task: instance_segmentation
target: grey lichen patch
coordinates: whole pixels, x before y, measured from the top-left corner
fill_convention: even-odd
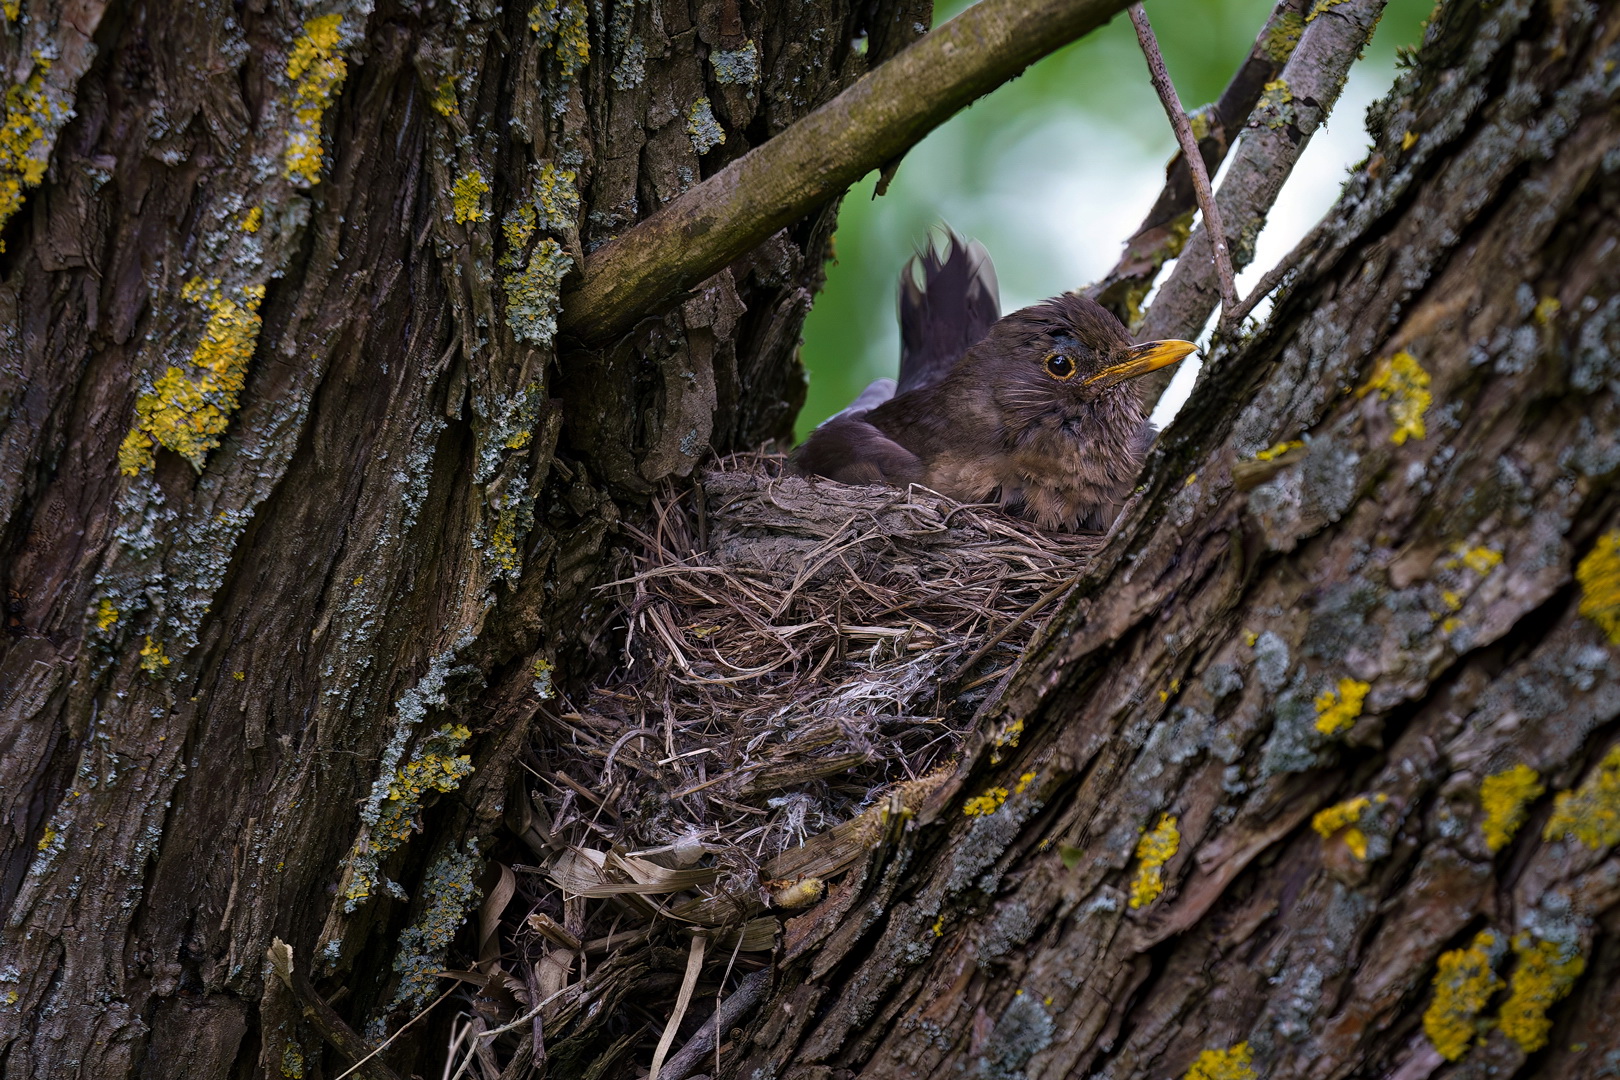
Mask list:
[[[1281,688],[1287,680],[1290,658],[1288,646],[1276,632],[1268,630],[1257,635],[1252,647],[1256,672],[1262,684],[1268,691],[1275,692]]]
[[[1052,1044],[1055,1023],[1042,1004],[1033,994],[1019,989],[997,1022],[975,1064],[974,1075],[992,1080],[1021,1080],[1025,1075],[1024,1068],[1034,1056]]]
[[[987,969],[992,961],[1007,955],[1030,940],[1038,926],[1029,907],[1024,901],[1014,898],[1001,905],[985,928],[978,942],[978,962],[981,968]]]
[[[710,62],[717,82],[729,85],[753,85],[759,83],[761,72],[757,48],[752,40],[747,40],[741,48],[733,50],[719,50],[710,55]]]
[[[438,973],[443,968],[446,954],[468,911],[481,895],[474,881],[480,862],[475,841],[469,841],[466,853],[452,850],[436,861],[428,871],[421,887],[422,907],[418,918],[402,935],[392,969],[401,976],[393,1005],[414,1010],[426,1004],[437,987]]]
[[[695,152],[700,156],[708,152],[726,141],[726,133],[716,119],[710,101],[707,97],[699,97],[689,108],[687,115],[687,132]]]
[[[538,244],[523,269],[507,274],[504,279],[508,324],[518,338],[542,346],[549,346],[556,335],[562,281],[574,264],[558,241],[548,238]]]
[[[645,76],[646,46],[640,39],[634,36],[634,26],[637,4],[631,0],[613,4],[613,13],[609,30],[609,51],[615,62],[610,76],[616,88],[621,91],[630,90],[640,85]]]
[[[1291,690],[1279,696],[1274,708],[1274,727],[1262,750],[1261,777],[1308,770],[1317,764],[1317,748],[1320,738],[1314,727],[1317,714],[1312,699]]]

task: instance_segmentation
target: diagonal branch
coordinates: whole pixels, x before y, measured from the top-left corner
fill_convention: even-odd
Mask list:
[[[642,317],[657,312],[774,233],[837,195],[867,172],[897,158],[960,109],[1023,71],[1028,65],[1097,28],[1126,6],[1128,0],[981,0],[954,19],[920,39],[809,115],[688,191],[587,258],[581,282],[563,297],[562,330],[585,345],[599,345],[624,332]]]
[[[1253,258],[1253,242],[1277,196],[1314,132],[1324,123],[1343,88],[1351,66],[1367,44],[1385,5],[1385,0],[1342,0],[1332,5],[1316,4],[1306,22],[1298,44],[1279,78],[1268,85],[1216,197],[1238,270]],[[1150,309],[1142,333],[1147,336],[1197,335],[1216,307],[1218,293],[1211,263],[1211,241],[1207,224],[1196,231]],[[1168,379],[1160,381],[1156,392],[1161,392]]]
[[[1129,325],[1141,321],[1140,306],[1164,263],[1179,255],[1189,234],[1196,200],[1187,158],[1178,151],[1169,161],[1164,187],[1136,232],[1129,238],[1117,263],[1103,279],[1081,291],[1110,309]],[[1192,120],[1206,174],[1215,175],[1260,99],[1266,85],[1274,80],[1289,58],[1303,28],[1305,0],[1279,0],[1250,51],[1228,83],[1217,102],[1197,110]]]
[[[1222,309],[1229,315],[1238,302],[1231,258],[1218,206],[1213,199],[1210,182],[1197,141],[1168,72],[1143,5],[1135,2],[1128,11],[1149,69],[1150,77],[1177,138],[1185,163],[1189,169],[1197,202],[1214,240],[1214,258],[1220,290]]]

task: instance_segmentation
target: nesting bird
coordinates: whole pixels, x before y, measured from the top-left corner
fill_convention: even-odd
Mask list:
[[[877,380],[850,406],[818,427],[790,459],[796,471],[850,484],[922,485],[963,502],[996,502],[1046,528],[1077,531],[1106,530],[1128,496],[1153,435],[1135,377],[1176,362],[1197,349],[1191,342],[1172,340],[1133,343],[1124,326],[1106,309],[1084,297],[1068,293],[999,318],[998,282],[984,246],[948,233],[943,254],[931,248],[912,259],[901,274],[898,303],[902,345],[899,381]]]

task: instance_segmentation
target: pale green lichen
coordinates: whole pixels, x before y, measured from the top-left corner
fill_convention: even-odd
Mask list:
[[[1609,750],[1594,773],[1578,789],[1559,793],[1555,799],[1553,813],[1544,830],[1544,840],[1573,839],[1594,850],[1610,847],[1620,843],[1620,744]]]
[[[1546,1014],[1552,1006],[1568,994],[1584,970],[1586,960],[1568,944],[1545,940],[1536,940],[1528,934],[1519,934],[1513,941],[1516,964],[1509,983],[1509,996],[1502,1006],[1497,1022],[1501,1031],[1528,1053],[1534,1053],[1546,1046],[1552,1025]]]
[[[288,56],[285,76],[292,83],[291,120],[285,153],[285,176],[296,183],[312,186],[319,182],[324,153],[322,143],[322,118],[346,76],[348,66],[340,54],[342,14],[329,14],[306,21]]]
[[[1370,689],[1370,684],[1346,677],[1340,679],[1335,690],[1324,691],[1314,699],[1316,714],[1315,727],[1318,732],[1329,737],[1337,736],[1350,729],[1361,714],[1364,701]]]
[[[1504,985],[1492,968],[1503,950],[1496,934],[1488,930],[1478,933],[1467,948],[1448,951],[1440,956],[1433,982],[1434,997],[1423,1017],[1424,1031],[1436,1049],[1446,1060],[1455,1061],[1463,1057],[1475,1040],[1483,1035],[1489,1024],[1479,1016],[1494,993]]]
[[[1297,46],[1303,31],[1305,20],[1297,12],[1287,11],[1281,14],[1265,33],[1261,43],[1261,49],[1268,59],[1279,65],[1287,61]]]
[[[1177,816],[1164,813],[1156,826],[1141,836],[1134,853],[1139,862],[1137,874],[1132,883],[1129,907],[1136,909],[1152,904],[1164,892],[1163,868],[1178,850],[1180,841]]]
[[[1425,413],[1432,403],[1429,374],[1410,353],[1403,350],[1377,364],[1372,376],[1360,390],[1358,396],[1376,393],[1389,404],[1389,416],[1394,425],[1390,440],[1397,445],[1404,444],[1409,438],[1422,439],[1426,437]]]
[[[1256,1080],[1257,1074],[1252,1065],[1252,1052],[1246,1040],[1226,1049],[1208,1049],[1203,1051],[1185,1074],[1184,1080]]]
[[[430,867],[421,885],[422,906],[418,919],[401,934],[400,948],[393,962],[393,969],[400,977],[394,1005],[414,1009],[425,1004],[433,994],[449,948],[468,911],[481,895],[475,881],[480,862],[475,844],[470,843],[467,853],[451,850]]]
[[[193,278],[182,287],[182,299],[201,305],[209,314],[201,339],[190,357],[189,371],[173,365],[154,382],[152,392],[137,396],[136,421],[119,448],[119,472],[130,477],[155,466],[155,446],[162,446],[184,456],[199,473],[209,452],[218,446],[238,403],[262,322],[257,311],[266,291],[263,286],[247,286],[234,297],[226,294],[218,279]]]
[[[554,665],[550,660],[540,657],[534,661],[531,672],[533,679],[533,687],[536,694],[541,700],[549,700],[555,696],[554,677]]]
[[[1614,644],[1620,645],[1620,531],[1611,531],[1600,536],[1592,549],[1577,566],[1576,577],[1582,591],[1578,612],[1596,624]]]
[[[482,174],[476,167],[456,178],[452,186],[452,209],[455,222],[460,223],[479,222],[487,219],[489,213],[483,207],[482,197],[490,191],[490,186]]]
[[[741,48],[734,50],[719,50],[710,55],[710,61],[717,82],[722,84],[739,85],[752,85],[759,82],[761,73],[757,48],[752,40],[746,40]]]
[[[1291,124],[1295,120],[1294,100],[1291,90],[1285,81],[1280,78],[1266,84],[1257,105],[1255,114],[1265,126],[1273,130],[1279,130]]]
[[[471,735],[466,726],[445,724],[429,736],[405,764],[397,768],[390,779],[375,822],[367,835],[357,842],[351,857],[351,877],[344,894],[345,910],[353,911],[359,903],[369,898],[381,881],[380,861],[405,844],[418,827],[417,821],[426,796],[433,792],[443,793],[455,790],[474,770],[469,756],[456,753]]]
[[[688,110],[686,129],[695,153],[700,156],[726,141],[726,133],[715,118],[710,101],[707,97],[700,97],[693,102]]]
[[[1482,828],[1488,849],[1494,853],[1506,845],[1527,820],[1529,805],[1546,792],[1537,771],[1524,764],[1519,764],[1507,770],[1487,776],[1481,783],[1480,799],[1484,814]]]
[[[574,169],[560,168],[548,161],[542,167],[536,183],[533,203],[536,212],[534,226],[542,231],[564,232],[576,226],[581,202],[577,186],[577,173]]]
[[[0,119],[0,228],[21,208],[28,189],[38,186],[45,174],[56,134],[72,115],[72,109],[62,96],[47,85],[46,77],[52,64],[48,58],[37,52],[33,55],[33,69],[26,79],[5,91]],[[0,252],[6,250],[0,242]]]
[[[556,332],[556,317],[560,307],[560,290],[562,281],[573,265],[565,250],[554,240],[548,238],[540,241],[523,269],[506,274],[503,282],[507,300],[507,323],[518,338],[543,346],[551,344]]]
[[[557,59],[563,84],[570,82],[575,74],[589,62],[590,52],[586,6],[566,0],[539,0],[529,11],[529,27],[538,37],[542,48],[551,49]]]

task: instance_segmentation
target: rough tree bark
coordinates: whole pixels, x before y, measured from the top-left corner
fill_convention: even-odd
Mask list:
[[[1378,139],[1265,329],[1218,352],[1189,412],[1163,439],[1138,502],[1017,674],[954,778],[918,816],[911,842],[795,929],[800,953],[783,966],[737,1075],[1239,1077],[1609,1076],[1620,1059],[1620,728],[1620,505],[1616,498],[1620,287],[1620,21],[1611,5],[1444,3],[1419,55],[1375,114]]]
[[[553,680],[586,678],[608,628],[590,590],[612,559],[615,523],[656,483],[688,475],[703,455],[786,433],[801,389],[792,353],[827,244],[832,207],[786,229],[613,347],[556,354],[559,282],[596,245],[799,117],[922,31],[921,4],[579,4],[191,5],[24,0],[4,6],[0,288],[0,566],[10,605],[0,676],[0,1071],[9,1076],[334,1074],[323,1030],[396,1028],[414,980],[437,968],[496,828],[528,717]],[[1620,347],[1616,16],[1591,3],[1445,4],[1421,56],[1379,112],[1380,140],[1264,331],[1221,351],[1106,552],[1031,654],[963,765],[903,840],[809,914],[731,1061],[740,1075],[1182,1075],[1266,1075],[1596,1074],[1620,1047],[1620,942],[1613,932],[1620,763],[1601,767],[1615,733],[1620,571],[1613,478]],[[297,977],[281,982],[262,959],[274,938],[290,943]],[[962,810],[987,788],[1005,789],[995,813]]]

